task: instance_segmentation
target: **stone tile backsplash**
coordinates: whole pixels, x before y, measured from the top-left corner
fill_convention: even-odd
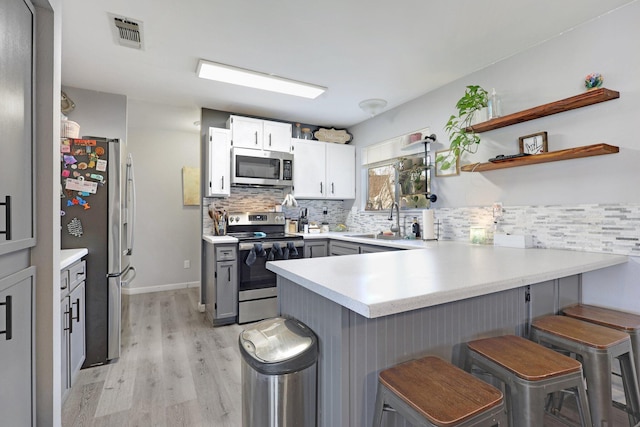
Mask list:
[[[532,235],[535,247],[566,249],[593,252],[602,252],[640,256],[640,204],[586,204],[571,206],[550,205],[530,206],[504,206],[502,218],[498,219],[497,230],[502,233]],[[319,200],[298,200],[299,206],[295,208],[283,208],[286,217],[297,218],[302,207],[308,208],[310,221],[323,222],[322,208],[326,206],[328,210],[327,218],[331,231],[340,223],[346,224],[352,233],[377,232],[390,229],[392,222],[388,220],[389,211],[373,213],[343,209],[343,201]],[[470,227],[485,227],[490,234],[494,229],[492,207],[482,207],[446,208],[434,209],[435,218],[439,225],[440,239],[468,241]],[[205,233],[211,233],[212,222],[207,213],[210,202],[228,211],[253,211],[257,210],[272,211],[275,205],[281,203],[286,193],[282,189],[246,188],[234,188],[230,198],[204,198],[203,219]],[[420,211],[401,212],[400,226],[406,225],[408,230],[414,216],[422,220]]]
[[[280,205],[288,191],[280,189],[241,187],[234,187],[229,198],[203,198],[203,233],[211,234],[213,223],[208,214],[208,206],[213,203],[216,208],[232,212],[261,211],[265,212],[274,211],[276,205]],[[327,207],[326,219],[332,231],[338,224],[346,224],[348,211],[343,208],[343,202],[339,200],[297,200],[299,207],[283,207],[283,212],[287,218],[298,218],[302,208],[307,208],[310,222],[314,221],[320,223],[324,220],[323,207]]]
[[[603,252],[636,256],[640,256],[640,204],[590,204],[573,206],[546,205],[536,206],[504,206],[503,215],[497,222],[497,232],[513,234],[532,235],[535,247],[566,249],[593,252]],[[451,208],[434,209],[434,216],[439,223],[440,239],[468,241],[470,227],[480,226],[486,228],[489,233],[493,233],[494,228],[492,207],[481,207]],[[388,212],[375,214],[359,212],[350,212],[346,223],[353,232],[375,232],[389,229],[392,223],[387,220]],[[401,213],[401,226],[405,220],[408,226],[415,215],[421,223],[421,214]]]

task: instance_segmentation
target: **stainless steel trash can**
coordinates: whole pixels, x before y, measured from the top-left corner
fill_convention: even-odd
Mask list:
[[[278,317],[259,322],[244,330],[239,337],[239,344],[242,357],[241,367],[242,383],[242,421],[244,427],[316,427],[316,393],[318,346],[317,337],[306,325],[294,319],[287,319]]]

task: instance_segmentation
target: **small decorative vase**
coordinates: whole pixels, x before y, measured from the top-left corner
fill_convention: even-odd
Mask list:
[[[587,90],[596,89],[601,87],[603,83],[603,77],[601,74],[597,73],[591,73],[585,77],[585,79],[584,83]]]

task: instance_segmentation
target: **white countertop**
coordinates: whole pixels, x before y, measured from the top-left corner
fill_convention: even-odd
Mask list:
[[[515,288],[594,270],[628,262],[628,256],[550,249],[521,249],[470,244],[463,242],[444,241],[424,242],[413,241],[423,248],[409,251],[395,251],[367,254],[267,262],[268,269],[324,297],[368,318],[375,318]],[[364,239],[366,243],[374,244],[371,239]],[[333,233],[324,233],[327,237]]]
[[[61,270],[69,266],[75,262],[79,260],[84,256],[88,254],[88,250],[85,248],[78,248],[74,249],[65,249],[61,250],[60,267]]]
[[[202,235],[202,239],[209,243],[216,244],[227,244],[231,243],[231,244],[239,242],[237,241],[239,240],[235,238],[230,236],[222,236],[206,235]]]

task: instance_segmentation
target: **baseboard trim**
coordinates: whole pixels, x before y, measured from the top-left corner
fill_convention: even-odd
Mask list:
[[[122,293],[126,295],[132,295],[166,291],[175,290],[189,288],[200,288],[200,282],[187,282],[185,283],[171,284],[150,286],[138,287],[133,287],[129,288],[125,287],[122,288]]]

